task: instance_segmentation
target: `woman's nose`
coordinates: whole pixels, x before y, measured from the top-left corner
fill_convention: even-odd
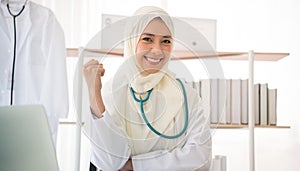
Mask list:
[[[162,53],[162,48],[160,42],[154,42],[152,45],[151,52],[157,55],[161,55]]]

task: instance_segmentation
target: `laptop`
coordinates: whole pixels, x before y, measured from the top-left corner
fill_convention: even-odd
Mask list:
[[[18,171],[22,170],[27,171],[58,171],[59,169],[54,146],[51,137],[51,135],[45,111],[43,105],[27,105],[25,106],[0,106],[0,171]]]

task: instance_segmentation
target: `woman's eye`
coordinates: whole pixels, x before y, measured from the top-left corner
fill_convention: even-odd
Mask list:
[[[171,40],[163,40],[162,43],[167,44],[171,44],[172,43]]]
[[[152,40],[152,39],[148,37],[144,37],[142,40],[147,42],[151,42]]]

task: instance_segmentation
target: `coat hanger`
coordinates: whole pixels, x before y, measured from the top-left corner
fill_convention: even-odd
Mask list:
[[[9,9],[14,13],[18,13],[23,7],[27,5],[28,0],[2,0],[0,1],[6,5],[9,5]]]

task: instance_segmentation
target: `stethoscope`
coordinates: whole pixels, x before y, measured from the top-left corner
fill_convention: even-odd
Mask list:
[[[130,87],[130,90],[133,97],[136,102],[140,103],[140,108],[142,117],[149,129],[159,136],[164,137],[162,138],[173,139],[180,137],[186,131],[188,124],[188,109],[187,98],[185,88],[181,80],[180,79],[176,79],[180,84],[182,88],[184,98],[185,110],[185,121],[183,129],[176,135],[166,135],[156,130],[149,122],[146,116],[145,116],[143,104],[144,102],[148,101],[153,90],[153,88],[146,92],[148,93],[145,99],[138,99],[135,95],[135,93],[132,87]]]
[[[11,84],[11,88],[10,101],[10,105],[13,105],[13,98],[14,82],[15,69],[16,53],[16,35],[17,37],[16,30],[16,17],[17,17],[22,13],[25,8],[25,3],[19,13],[15,15],[10,11],[9,4],[7,4],[7,8],[9,12],[9,14],[13,17],[14,31],[14,44],[13,61],[12,67]]]

